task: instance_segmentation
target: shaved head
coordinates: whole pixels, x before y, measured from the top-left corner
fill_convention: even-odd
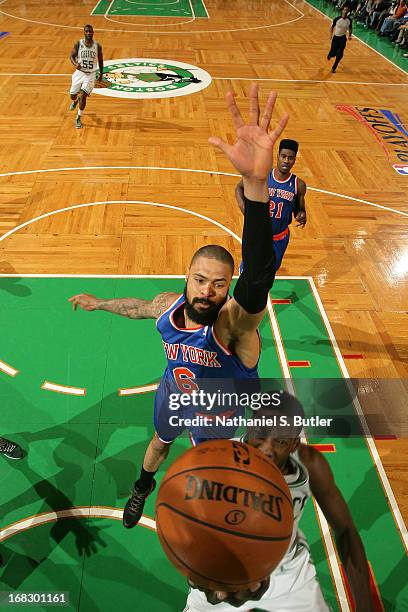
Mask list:
[[[217,245],[208,245],[202,247],[195,252],[191,261],[190,266],[195,262],[198,258],[203,257],[210,259],[214,259],[229,266],[231,270],[232,275],[234,271],[234,261],[232,255],[224,247]]]

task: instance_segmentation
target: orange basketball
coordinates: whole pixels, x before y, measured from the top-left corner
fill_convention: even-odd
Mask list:
[[[293,511],[291,495],[287,484],[277,466],[258,450],[244,443],[228,440],[214,440],[200,444],[187,451],[174,462],[165,474],[158,492],[155,510],[157,532],[166,555],[179,571],[200,586],[211,589],[234,591],[245,589],[255,582],[265,579],[276,567],[284,556],[291,538],[293,525]]]

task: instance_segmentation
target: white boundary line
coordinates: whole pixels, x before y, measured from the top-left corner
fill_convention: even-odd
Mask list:
[[[408,552],[408,532],[397,503],[377,450],[375,443],[371,436],[366,420],[359,401],[350,382],[348,384],[351,398],[353,398],[353,405],[366,433],[368,432],[366,439],[372,458],[374,464],[378,472],[389,502],[390,509],[394,516],[395,521],[399,529],[402,541],[407,552]],[[322,302],[316,286],[312,277],[309,277],[308,280],[325,325],[342,373],[345,379],[349,380],[350,376],[338,345]]]
[[[170,170],[179,171],[197,173],[211,174],[225,176],[239,177],[240,175],[234,173],[230,173],[212,170],[205,170],[186,168],[160,167],[152,166],[126,166],[85,166],[77,167],[55,168],[21,171],[2,173],[0,173],[0,177],[40,173],[46,173],[70,171],[102,170],[111,170],[109,169],[126,170],[139,169],[144,170],[151,169],[149,170],[168,171]]]
[[[288,1],[290,0],[284,0],[285,3],[298,12],[301,16],[301,17],[305,17],[305,14],[296,6],[290,2]]]
[[[191,14],[192,12],[193,21],[197,20],[196,19],[196,17],[193,5],[192,4],[192,0],[188,0],[190,6]]]
[[[313,500],[321,533],[324,542],[327,560],[330,570],[335,592],[341,612],[350,612],[350,609],[345,588],[342,577],[337,556],[335,550],[333,540],[328,523],[316,500]],[[286,384],[288,392],[296,396],[295,384],[289,366],[278,323],[270,298],[268,298],[268,310],[278,352],[279,359]],[[305,280],[309,280],[309,277],[295,277],[298,279]],[[281,277],[282,280],[291,278],[292,277]],[[301,441],[306,442],[304,436]]]
[[[327,85],[338,85],[342,84],[351,85],[362,85],[396,87],[408,87],[408,83],[396,83],[374,82],[339,81],[325,80],[303,79],[264,78],[246,77],[215,77],[211,76],[212,80],[243,81],[275,82],[298,83],[319,83]],[[5,76],[47,77],[71,77],[72,73],[9,73],[1,72],[0,77]]]
[[[162,34],[167,35],[171,34],[178,35],[198,35],[206,33],[242,32],[273,28],[293,23],[303,18],[303,12],[300,16],[288,21],[275,24],[268,24],[260,26],[230,29],[210,30],[190,30],[186,31],[180,30],[170,31],[154,31],[154,34]],[[82,26],[72,26],[41,21],[17,16],[0,9],[0,13],[12,18],[30,23],[34,23],[47,26],[78,30],[82,30]],[[98,28],[98,32],[115,32],[138,33],[142,33],[147,34],[146,30],[136,30],[113,28]],[[288,4],[298,11],[300,10],[290,4],[287,0],[283,0]],[[8,0],[3,0],[0,4],[1,6]]]
[[[351,81],[325,80],[303,79],[293,79],[271,78],[240,77],[212,77],[213,80],[246,81],[269,81],[273,82],[314,83],[319,83],[327,85],[338,85],[342,84],[353,85],[394,86],[408,87],[408,83],[396,83],[374,82],[361,82]]]
[[[85,166],[79,167],[54,168],[0,173],[0,177],[24,175],[28,174],[77,171],[96,170],[110,170],[114,169],[121,170],[127,169],[132,170],[147,170],[170,171],[186,172],[199,173],[222,176],[240,177],[240,175],[234,173],[186,168],[160,167],[152,166]],[[381,209],[389,211],[402,216],[408,217],[408,212],[401,211],[365,200],[329,191],[308,186],[309,190],[330,195],[365,204]]]
[[[86,396],[86,388],[81,388],[64,385],[59,384],[48,381],[46,381],[41,385],[41,389],[66,394],[78,396]]]
[[[292,276],[282,275],[284,276],[275,277],[278,278],[286,280],[298,279],[302,280],[306,279],[310,279],[313,277],[309,276],[297,276],[299,275]]]
[[[404,74],[407,75],[407,72],[402,68],[389,59],[363,40],[357,35],[353,31],[353,36],[360,42],[373,51],[383,59],[390,63],[392,65]],[[319,9],[315,7],[306,0],[302,1],[309,6],[329,20],[332,21],[332,18],[324,13]]]
[[[0,371],[1,371],[7,374],[12,377],[15,377],[19,372],[20,371],[16,369],[3,361],[0,360]]]
[[[45,274],[39,274],[33,273],[27,274],[23,274],[13,273],[15,274],[0,273],[0,279],[4,277],[21,278],[96,278],[103,279],[107,278],[118,279],[145,279],[154,278],[185,279],[185,274],[138,274],[131,274],[127,275],[119,274],[112,275],[92,274]],[[307,280],[312,277],[306,276],[276,276],[276,279],[281,280]],[[239,275],[234,275],[233,278],[237,279]]]
[[[39,76],[43,76],[68,77],[73,75],[70,73],[54,73],[56,74],[48,73],[0,73],[0,77],[5,76],[35,76],[35,77]]]
[[[294,395],[294,388],[288,363],[279,327],[270,296],[268,296],[268,301],[267,306],[272,332],[274,336],[279,359],[280,363],[286,383],[287,388],[288,392]],[[280,277],[276,277],[277,279]]]
[[[160,4],[153,2],[137,2],[133,0],[124,0],[130,4],[141,5],[144,7],[153,6],[157,7],[158,6],[162,7],[163,6],[167,6],[177,4],[181,4],[181,0],[175,0],[171,2],[160,2]]]
[[[206,13],[208,19],[210,19],[210,15],[209,14],[205,3],[204,0],[201,0],[201,2],[203,6]]]
[[[120,388],[118,391],[118,395],[121,396],[126,396],[146,393],[148,392],[157,390],[159,383],[154,383],[152,384],[129,388]]]
[[[11,524],[0,530],[0,543],[13,536],[19,532],[34,528],[47,523],[67,518],[109,518],[118,520],[122,520],[123,509],[105,506],[79,506],[59,511],[49,512],[34,515]],[[149,517],[142,515],[140,524],[156,531],[156,524],[154,520]]]
[[[345,199],[362,203],[381,209],[390,211],[400,215],[408,217],[408,212],[398,211],[395,209],[381,205],[370,202],[369,201],[340,194],[321,189],[310,187],[307,188],[317,192],[318,192],[336,196],[341,197]]]
[[[328,523],[316,500],[313,499],[315,507],[321,527],[321,531],[326,547],[326,554],[329,565],[333,573],[332,577],[334,581],[337,591],[338,602],[341,612],[350,612],[350,608],[338,560],[334,546],[333,539]]]
[[[91,206],[114,204],[139,204],[143,205],[154,206],[176,210],[198,217],[217,226],[241,243],[241,239],[231,230],[217,221],[199,213],[198,212],[172,205],[155,202],[135,200],[114,200],[112,201],[103,201],[93,202],[76,205],[71,206],[53,211],[48,212],[29,220],[7,232],[0,237],[0,242],[1,242],[19,230],[37,221],[54,215],[59,213]]]
[[[191,0],[188,0],[190,7],[191,14],[192,18],[186,21],[176,23],[166,24],[155,24],[137,23],[137,24],[130,22],[120,21],[113,19],[108,16],[108,12],[104,14],[104,18],[108,21],[115,23],[134,26],[135,25],[149,27],[171,27],[178,26],[194,22],[196,19],[195,13],[192,4]],[[153,18],[172,18],[174,19],[179,18],[183,18],[183,16],[171,16],[155,15],[153,16],[149,15]],[[138,15],[144,17],[148,17],[148,15]],[[112,0],[113,3],[117,0]],[[115,15],[118,16],[123,16],[121,15]],[[132,14],[128,16],[133,16]]]
[[[109,4],[107,9],[104,15],[105,20],[106,19],[110,9],[111,9],[112,5],[114,4],[116,0],[111,0],[110,4]]]
[[[120,279],[135,278],[170,278],[172,279],[185,278],[185,275],[167,275],[163,274],[135,275],[118,275],[84,274],[12,274],[0,273],[0,278],[6,277],[21,278],[93,278],[116,278]],[[295,278],[309,278],[307,277],[292,277]],[[293,278],[291,277],[281,277],[284,278]]]
[[[93,16],[95,11],[102,0],[98,0],[92,11],[90,15]],[[181,1],[179,0],[175,1],[177,2],[169,3],[166,4],[177,4]],[[146,4],[144,3],[131,3],[134,4]],[[96,15],[95,13],[95,16],[103,16],[101,15]],[[158,15],[157,17],[163,17]],[[130,0],[126,0],[128,1]],[[134,25],[133,23],[132,25]]]

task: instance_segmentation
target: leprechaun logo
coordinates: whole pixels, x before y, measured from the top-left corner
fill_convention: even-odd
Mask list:
[[[211,76],[205,71],[195,66],[171,60],[136,58],[112,60],[104,62],[103,81],[104,87],[94,89],[94,93],[107,96],[125,98],[157,98],[172,97],[191,94],[206,88],[211,82]]]

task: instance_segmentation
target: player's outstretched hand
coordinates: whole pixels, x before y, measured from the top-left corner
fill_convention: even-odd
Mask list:
[[[222,602],[237,608],[249,601],[259,601],[268,589],[270,584],[270,579],[269,576],[266,580],[257,583],[250,589],[234,592],[228,592],[212,590],[208,590],[197,585],[188,580],[190,586],[203,592],[206,596],[208,602],[213,605],[216,605]]]
[[[233,93],[229,91],[226,96],[227,105],[231,115],[236,132],[236,143],[231,145],[217,137],[211,137],[208,142],[223,151],[236,169],[244,178],[264,181],[273,167],[273,147],[286,125],[288,120],[288,113],[284,114],[274,129],[269,132],[269,128],[277,96],[277,92],[271,92],[268,97],[262,117],[260,115],[258,88],[257,84],[253,83],[250,88],[249,99],[249,119],[246,124],[236,104]]]
[[[92,311],[97,309],[99,301],[94,295],[90,294],[78,294],[71,297],[68,301],[71,302],[73,310],[76,310],[78,306],[86,311]]]

